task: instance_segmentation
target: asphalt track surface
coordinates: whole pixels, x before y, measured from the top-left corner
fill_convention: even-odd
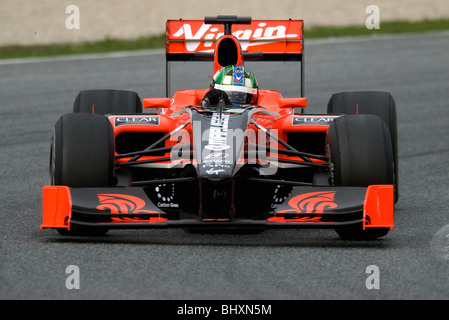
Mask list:
[[[395,228],[383,239],[372,241],[341,241],[333,230],[268,230],[258,234],[197,234],[178,229],[156,230],[111,230],[106,237],[64,237],[51,230],[40,230],[41,216],[41,187],[48,183],[48,168],[50,139],[53,126],[59,116],[70,111],[77,92],[84,89],[103,88],[127,89],[137,91],[141,97],[164,96],[164,56],[159,52],[0,62],[0,142],[1,146],[0,241],[0,299],[260,299],[264,300],[317,299],[449,299],[448,227],[449,221],[449,125],[449,33],[426,34],[379,37],[374,39],[347,39],[312,41],[306,42],[306,92],[309,99],[309,112],[324,112],[331,93],[349,90],[384,90],[393,93],[398,108],[400,199],[396,207]],[[78,265],[80,273],[80,289],[66,289],[66,268],[70,265]],[[183,76],[191,77],[189,81],[174,80],[176,85],[208,81],[205,73],[188,73],[183,63],[173,68]],[[377,266],[379,273],[379,289],[367,289],[368,266]],[[252,69],[263,86],[272,76],[263,76],[263,71],[276,72],[275,67],[260,64]],[[281,85],[292,96],[297,88],[293,78],[276,77],[275,82]]]

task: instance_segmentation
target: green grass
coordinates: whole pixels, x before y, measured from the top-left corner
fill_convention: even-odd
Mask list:
[[[407,33],[414,33],[436,31],[449,30],[449,19],[444,19],[440,20],[425,20],[417,22],[398,21],[396,22],[380,22],[380,29],[368,29],[364,26],[327,27],[315,27],[305,30],[305,36],[306,40],[312,38],[322,38],[344,36],[364,36],[388,34]]]
[[[159,48],[163,48],[165,44],[165,34],[157,36],[145,37],[130,40],[108,39],[94,42],[72,43],[45,45],[21,46],[10,46],[0,47],[0,59],[11,58],[36,57],[40,57],[75,54],[98,53],[104,53],[117,51],[138,50]]]
[[[38,57],[62,55],[73,54],[100,53],[160,48],[163,48],[165,44],[165,34],[156,36],[144,37],[129,40],[107,39],[101,41],[91,42],[44,45],[22,46],[10,46],[0,47],[0,59],[11,58]],[[441,20],[427,20],[416,22],[408,22],[404,21],[392,22],[380,22],[380,29],[375,29],[369,30],[364,25],[360,26],[332,27],[313,27],[305,30],[305,38],[308,39],[333,37],[350,36],[364,36],[388,34],[427,32],[432,31],[449,30],[449,19],[443,19]]]

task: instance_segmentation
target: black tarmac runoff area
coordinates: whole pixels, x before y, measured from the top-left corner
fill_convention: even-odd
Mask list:
[[[329,98],[336,92],[362,90],[390,91],[396,101],[398,120],[400,198],[396,206],[394,228],[386,237],[372,241],[342,241],[333,230],[312,229],[300,230],[276,229],[255,233],[194,233],[179,229],[151,230],[111,230],[105,237],[73,237],[60,235],[54,230],[39,230],[42,219],[42,187],[49,183],[48,173],[50,141],[54,124],[62,114],[71,112],[74,99],[81,89],[120,89],[136,91],[142,97],[165,97],[165,56],[162,50],[34,59],[0,60],[0,189],[0,299],[135,299],[158,300],[332,300],[449,299],[449,32],[364,37],[305,41],[305,88],[308,99],[307,113],[325,113]],[[293,72],[278,72],[288,64],[255,62],[246,65],[257,77],[262,89],[278,89],[288,97],[299,95],[299,75]],[[198,71],[193,72],[189,63],[173,63],[171,69],[172,89],[208,88],[212,71],[211,64],[197,62],[194,66]]]

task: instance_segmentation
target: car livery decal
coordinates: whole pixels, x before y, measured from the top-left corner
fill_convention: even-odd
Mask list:
[[[327,209],[334,209],[338,207],[337,203],[334,202],[336,191],[320,191],[316,192],[312,192],[298,195],[289,200],[288,205],[294,210],[284,210],[278,212],[280,213],[292,212],[301,213],[323,213]]]
[[[260,49],[265,52],[271,51],[274,52],[284,51],[279,49],[279,45],[283,43],[283,40],[287,40],[296,44],[295,49],[302,52],[302,27],[303,25],[302,20],[252,20],[251,24],[240,25],[238,24],[233,25],[233,35],[240,41],[243,51],[249,51],[251,47],[257,47],[256,52]],[[171,46],[170,41],[178,42],[185,39],[185,47],[183,51],[190,52],[213,51],[214,44],[223,34],[223,26],[219,24],[207,24],[202,20],[167,20],[167,28],[168,52],[172,53],[178,49]]]
[[[208,145],[205,146],[205,149],[215,151],[221,151],[229,149],[231,146],[227,145],[228,126],[229,122],[230,115],[227,114],[221,115],[218,113],[213,113],[210,127]]]
[[[146,205],[145,201],[138,197],[125,194],[98,194],[98,199],[100,204],[97,206],[97,210],[110,210],[110,213],[157,213],[156,211],[146,210],[142,210]]]
[[[292,117],[292,125],[328,125],[335,119],[339,117],[340,116],[334,116],[320,115],[318,116],[302,116]]]
[[[115,116],[114,119],[114,123],[115,127],[117,127],[123,125],[159,125],[159,116],[142,116],[128,115],[124,115],[122,116]]]

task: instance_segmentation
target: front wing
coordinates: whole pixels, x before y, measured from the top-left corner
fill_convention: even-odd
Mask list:
[[[372,185],[367,187],[320,187],[296,186],[284,202],[266,214],[266,219],[203,219],[199,217],[183,216],[181,211],[176,219],[172,219],[168,213],[152,202],[141,187],[89,188],[71,188],[64,186],[43,186],[43,220],[41,228],[69,229],[73,226],[94,227],[103,227],[108,229],[155,228],[167,228],[171,227],[186,228],[331,228],[350,225],[361,225],[365,228],[393,228],[394,214],[394,193],[392,185]]]

